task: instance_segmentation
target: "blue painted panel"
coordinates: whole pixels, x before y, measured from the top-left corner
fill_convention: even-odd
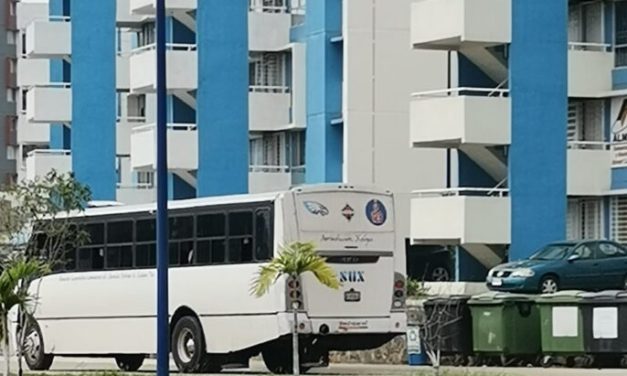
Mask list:
[[[514,260],[527,257],[536,249],[548,242],[565,238],[566,218],[566,145],[567,97],[567,0],[513,0],[512,41],[510,52],[510,83],[512,103],[512,143],[509,153],[509,178],[511,193],[512,227],[512,242],[510,250],[510,259]]]
[[[62,150],[70,150],[70,141],[71,133],[70,129],[62,124],[50,124],[50,149]],[[71,82],[71,65],[60,59],[50,59],[50,78],[52,83]],[[49,0],[49,16],[70,16],[69,0]]]
[[[73,170],[77,179],[91,188],[94,200],[114,200],[116,196],[116,140],[115,136],[116,118],[115,24],[116,20],[116,0],[72,0],[72,90],[73,96],[72,121],[72,152]]]
[[[302,24],[295,26],[291,27],[290,32],[290,41],[293,42],[299,42],[303,43],[306,41],[307,37],[307,29],[306,24]]]
[[[604,3],[604,43],[614,45],[614,33],[615,29],[614,16],[614,1],[608,1]]]
[[[459,186],[462,187],[485,188],[494,188],[498,183],[462,151],[458,151],[459,181]]]
[[[178,97],[172,95],[172,109],[171,107],[172,121],[175,123],[193,124],[196,123],[196,111],[178,98]]]
[[[341,117],[342,91],[342,77],[343,47],[341,42],[332,43],[330,39],[341,35],[342,1],[332,0],[308,2],[307,9],[306,27],[307,33],[307,72],[306,76],[307,84],[307,127],[306,152],[307,156],[306,183],[342,182],[343,138],[343,127],[331,125],[331,120]]]
[[[623,189],[627,189],[627,167],[619,167],[615,168],[612,168],[612,176],[611,189],[614,190]]]
[[[171,43],[192,44],[196,44],[196,33],[191,30],[186,26],[179,21],[173,18],[170,18],[172,21],[171,29],[172,37]]]
[[[496,83],[490,78],[479,68],[467,58],[459,53],[458,55],[459,79],[459,87],[468,87],[491,88],[497,87],[498,83]]]
[[[199,141],[198,195],[202,197],[207,196],[243,193],[248,192],[248,142],[248,88],[249,84],[248,67],[248,0],[203,0],[198,3],[197,22],[197,31],[199,62],[199,87],[197,95],[197,118]]]
[[[455,280],[459,282],[483,282],[485,281],[488,270],[462,247],[457,247],[454,253],[455,265]]]
[[[627,89],[627,67],[620,67],[622,68],[617,68],[612,71],[612,84],[613,90],[620,90]]]

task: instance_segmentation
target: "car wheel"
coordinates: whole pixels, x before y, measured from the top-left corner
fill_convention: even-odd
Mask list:
[[[557,292],[559,289],[559,284],[557,278],[553,276],[546,276],[541,280],[540,287],[540,292],[544,294],[549,294]]]
[[[446,282],[450,281],[450,273],[449,271],[446,267],[440,266],[433,268],[430,273],[431,281],[438,282]]]

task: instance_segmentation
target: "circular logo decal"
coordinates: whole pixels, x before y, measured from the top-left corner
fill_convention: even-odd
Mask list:
[[[385,206],[378,200],[374,199],[369,201],[366,207],[366,215],[369,221],[376,226],[380,226],[384,224],[387,218],[387,214]]]

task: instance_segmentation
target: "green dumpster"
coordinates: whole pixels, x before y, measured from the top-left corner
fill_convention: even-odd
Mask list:
[[[552,294],[546,294],[542,295],[536,299],[540,315],[541,331],[541,341],[543,356],[542,365],[546,367],[550,366],[556,363],[563,365],[573,366],[575,363],[575,357],[585,356],[582,313],[580,305],[583,291],[563,291]]]
[[[536,362],[541,352],[541,346],[539,313],[533,296],[500,292],[490,292],[473,297],[469,302],[473,324],[473,347],[475,352],[481,356],[494,357],[500,357],[504,366],[515,360],[519,360]]]

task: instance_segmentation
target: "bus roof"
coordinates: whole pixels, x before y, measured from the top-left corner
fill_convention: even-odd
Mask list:
[[[182,209],[206,206],[242,203],[251,203],[269,201],[274,201],[285,193],[294,191],[301,192],[323,192],[331,190],[341,190],[375,192],[382,194],[391,194],[391,192],[369,187],[359,187],[337,183],[335,184],[322,184],[298,186],[289,190],[256,194],[245,194],[231,195],[168,201],[168,209]],[[92,217],[119,214],[137,213],[155,211],[156,209],[156,203],[127,205],[111,202],[110,205],[99,205],[94,201],[95,205],[87,209],[82,213],[70,213],[68,217]]]

